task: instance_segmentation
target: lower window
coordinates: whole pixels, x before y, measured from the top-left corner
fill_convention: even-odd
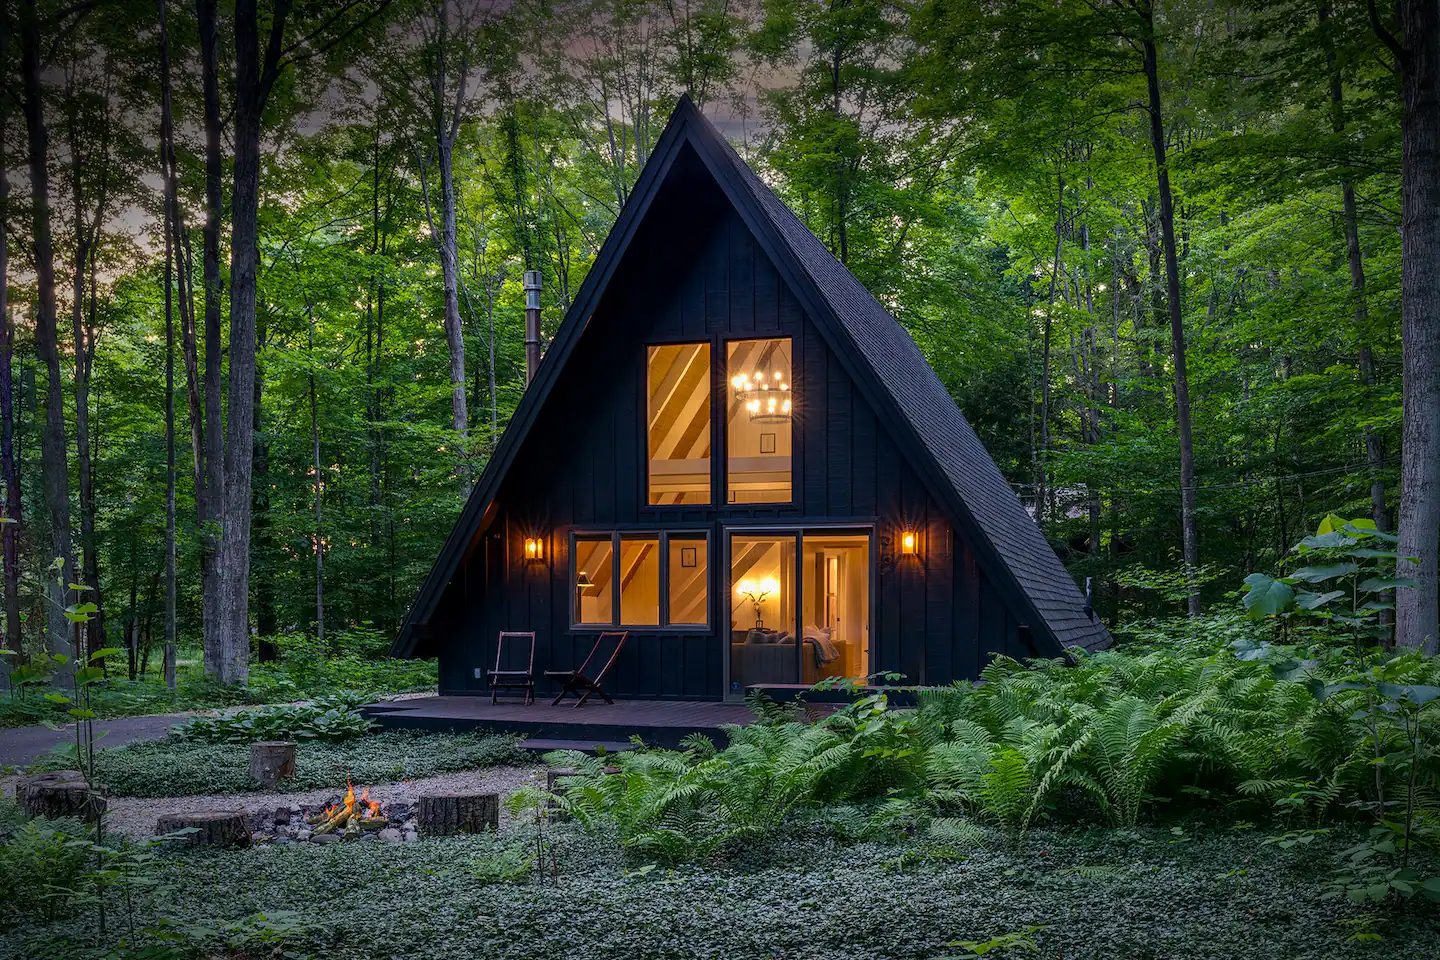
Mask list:
[[[708,538],[703,532],[620,533],[577,533],[573,539],[571,575],[575,595],[572,611],[572,625],[579,627],[619,627],[645,629],[691,626],[708,630]]]

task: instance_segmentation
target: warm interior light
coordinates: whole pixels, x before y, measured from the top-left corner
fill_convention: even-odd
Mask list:
[[[543,558],[543,543],[541,539],[537,537],[531,537],[526,539],[525,544],[525,555],[527,560],[538,560]]]
[[[911,531],[904,531],[901,539],[902,547],[902,553],[908,555],[912,555],[916,553],[916,534]]]

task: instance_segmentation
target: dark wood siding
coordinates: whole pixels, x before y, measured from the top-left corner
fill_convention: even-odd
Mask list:
[[[493,517],[448,590],[431,628],[439,635],[441,691],[447,693],[480,692],[501,630],[534,630],[538,637],[536,671],[573,667],[586,655],[594,634],[572,631],[569,532],[575,529],[705,529],[710,531],[710,607],[715,630],[695,633],[632,634],[610,681],[618,696],[718,699],[723,695],[729,628],[723,534],[728,524],[783,525],[847,524],[874,530],[871,649],[874,670],[900,672],[908,682],[939,683],[976,676],[991,651],[1021,655],[1019,625],[948,517],[791,290],[687,147],[646,218],[504,481]],[[723,428],[712,432],[712,507],[655,507],[647,504],[645,425],[646,343],[712,339],[716,389],[724,389],[724,339],[791,336],[797,416],[793,428],[793,503],[729,505],[724,502]],[[898,536],[906,528],[921,533],[922,556],[900,558]],[[547,543],[544,562],[524,561],[524,539],[538,534]]]

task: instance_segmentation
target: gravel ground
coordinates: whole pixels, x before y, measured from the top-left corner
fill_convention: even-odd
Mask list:
[[[152,837],[157,819],[164,815],[211,809],[243,809],[250,815],[264,810],[272,812],[281,805],[326,803],[344,793],[344,784],[336,787],[299,793],[255,793],[167,798],[109,798],[106,820],[108,829],[139,839]],[[499,767],[454,773],[389,784],[372,785],[356,784],[356,791],[368,785],[370,798],[379,802],[402,801],[414,803],[420,794],[433,791],[484,790],[502,794],[501,828],[505,830],[509,815],[503,805],[503,797],[527,785],[545,786],[545,767],[531,767]],[[13,795],[13,778],[5,778],[0,785],[6,795]]]

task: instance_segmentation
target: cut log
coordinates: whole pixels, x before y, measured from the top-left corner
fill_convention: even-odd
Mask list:
[[[23,778],[17,783],[16,796],[27,815],[34,817],[58,818],[71,817],[87,820],[97,820],[106,810],[106,800],[101,791],[91,786],[80,771],[66,770],[36,774]]]
[[[243,810],[208,810],[162,816],[157,820],[155,834],[159,836],[190,828],[196,831],[177,838],[176,842],[194,846],[250,846],[251,834],[247,816]]]
[[[499,794],[491,792],[467,791],[445,794],[419,796],[417,818],[420,832],[427,836],[446,836],[458,833],[478,833],[486,829],[498,832],[499,812]]]
[[[251,780],[263,789],[273,790],[281,779],[293,777],[295,773],[296,759],[296,744],[292,742],[256,742],[251,744],[248,769]]]

